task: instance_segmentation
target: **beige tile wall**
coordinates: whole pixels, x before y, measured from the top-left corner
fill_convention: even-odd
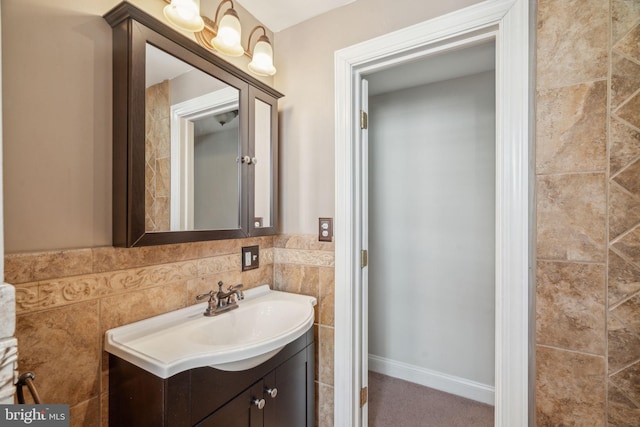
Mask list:
[[[316,427],[333,427],[334,360],[334,243],[318,242],[315,235],[285,235],[276,237],[274,243],[274,281],[276,289],[291,292],[314,296],[318,299],[315,328],[316,342]]]
[[[315,296],[318,300],[316,311],[316,426],[332,426],[333,420],[334,244],[317,242],[315,235],[294,235],[125,249],[105,247],[23,254],[5,255],[5,280],[16,285],[17,335],[19,342],[19,371],[34,371],[39,392],[46,402],[71,404],[71,426],[106,426],[108,422],[108,355],[102,350],[104,333],[108,329],[194,304],[194,295],[210,290],[219,279],[227,283],[243,283],[247,289],[266,282],[276,289]],[[241,246],[260,245],[260,269],[241,272],[240,256]]]
[[[612,22],[610,96],[610,143],[608,255],[608,367],[607,371],[608,415],[609,425],[621,426],[639,422],[640,418],[640,1],[612,0]]]
[[[170,136],[171,132],[170,113],[170,82],[166,80],[146,89],[145,142],[145,231],[165,231],[170,230],[171,161],[171,143]]]
[[[125,249],[106,247],[26,254],[9,254],[5,256],[5,281],[16,285],[16,336],[19,342],[19,371],[33,371],[41,397],[48,403],[63,403],[71,405],[71,426],[108,426],[108,369],[106,353],[102,350],[104,332],[108,329],[194,304],[196,294],[212,290],[219,279],[229,284],[242,283],[249,288],[265,283],[274,284],[274,237],[257,238]],[[241,246],[260,245],[260,269],[241,272]]]
[[[640,0],[538,0],[537,55],[536,184],[537,207],[536,324],[536,426],[570,425],[617,426],[639,425],[640,413]]]

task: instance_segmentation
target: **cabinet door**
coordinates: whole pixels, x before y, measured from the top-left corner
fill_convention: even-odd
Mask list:
[[[200,427],[263,427],[264,421],[264,409],[259,408],[258,403],[263,397],[263,393],[264,383],[260,381],[245,391],[202,421],[195,426]]]
[[[302,351],[297,354],[278,367],[275,371],[266,376],[264,380],[266,405],[264,411],[264,427],[300,427],[307,426],[307,411],[314,409],[307,406],[307,363],[306,352]],[[274,388],[278,390],[276,396],[272,398],[268,392]]]
[[[277,231],[278,186],[277,182],[278,172],[278,130],[277,99],[250,86],[249,93],[249,116],[251,120],[249,130],[251,163],[249,168],[248,183],[248,209],[250,217],[248,228],[251,236],[274,235]]]

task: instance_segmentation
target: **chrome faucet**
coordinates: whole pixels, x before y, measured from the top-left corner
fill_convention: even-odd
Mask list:
[[[226,291],[223,291],[223,281],[218,281],[218,291],[213,290],[207,293],[196,296],[196,300],[200,300],[209,297],[208,306],[204,313],[205,316],[215,316],[239,307],[237,302],[244,299],[244,295],[242,291],[243,286],[241,283],[234,286],[229,286]]]

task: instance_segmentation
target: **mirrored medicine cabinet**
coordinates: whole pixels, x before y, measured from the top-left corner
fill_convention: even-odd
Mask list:
[[[126,247],[236,238],[275,234],[277,229],[277,100],[282,94],[223,60],[206,49],[129,3],[122,3],[103,16],[113,29],[113,245]]]

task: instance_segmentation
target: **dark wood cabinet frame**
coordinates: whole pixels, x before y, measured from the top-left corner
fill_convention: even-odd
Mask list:
[[[277,125],[277,99],[284,95],[251,76],[134,6],[126,2],[119,4],[103,17],[113,27],[113,245],[123,247],[141,246],[237,238],[250,236],[277,234],[277,178],[278,174]],[[253,132],[253,112],[256,97],[272,105],[272,156],[271,177],[272,199],[271,213],[272,223],[270,227],[255,228],[253,223],[254,201],[254,168],[250,165],[242,165],[240,176],[240,210],[239,227],[235,229],[152,232],[145,232],[145,63],[147,42],[239,90],[240,148],[242,155],[253,156],[254,137]]]
[[[274,357],[251,369],[234,372],[222,371],[209,367],[196,368],[176,374],[166,379],[160,378],[114,355],[109,354],[109,425],[121,427],[180,427],[203,426],[227,427],[231,425],[251,427],[313,427],[315,415],[315,389],[314,382],[315,368],[314,333],[311,327],[304,335],[286,346]],[[273,400],[263,393],[266,388],[278,387],[278,395]],[[263,410],[257,410],[251,400],[264,398],[267,402]]]

